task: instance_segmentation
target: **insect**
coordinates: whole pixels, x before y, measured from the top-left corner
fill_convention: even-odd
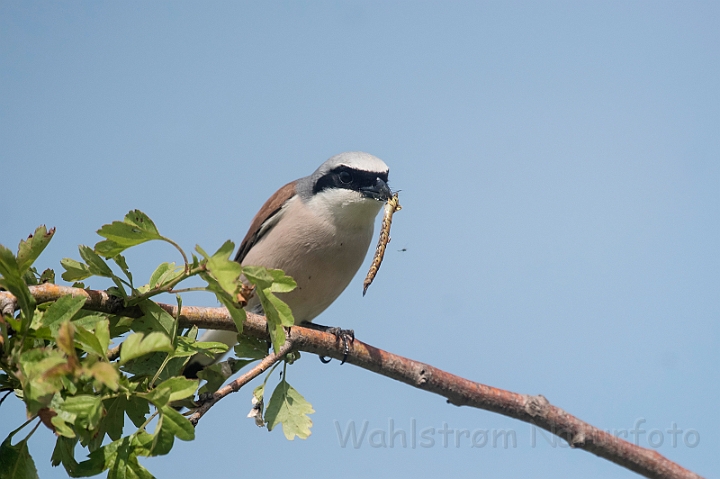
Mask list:
[[[392,222],[392,217],[394,213],[402,209],[399,203],[398,193],[395,193],[387,202],[384,208],[384,213],[378,242],[372,264],[363,283],[363,297],[368,288],[372,283],[382,263],[386,247],[390,240],[390,230]]]

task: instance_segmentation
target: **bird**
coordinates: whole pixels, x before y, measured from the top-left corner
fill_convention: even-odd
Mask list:
[[[384,203],[393,195],[388,185],[389,167],[380,159],[366,152],[350,151],[333,156],[319,166],[312,174],[284,185],[266,201],[254,217],[234,259],[244,266],[258,266],[282,270],[296,281],[297,286],[292,292],[276,294],[291,308],[296,325],[308,324],[331,305],[346,288],[362,265],[373,237],[375,220]],[[229,331],[207,330],[199,340],[223,342],[231,348],[237,343],[237,333]],[[189,362],[184,371],[186,377],[195,377],[200,370],[219,359],[196,354]],[[245,310],[262,314],[262,308],[257,297],[251,297]]]

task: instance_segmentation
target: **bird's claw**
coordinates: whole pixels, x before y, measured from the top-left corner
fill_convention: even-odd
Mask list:
[[[343,329],[336,327],[330,327],[316,324],[309,322],[303,322],[302,326],[312,329],[321,331],[333,334],[336,338],[336,340],[342,341],[343,349],[343,357],[341,363],[341,365],[345,363],[347,359],[350,350],[349,345],[353,343],[355,339],[354,329]],[[326,356],[319,356],[321,362],[325,364],[329,363],[333,359]]]
[[[342,341],[343,349],[343,357],[341,363],[341,365],[345,363],[347,359],[349,352],[349,344],[353,343],[355,339],[354,330],[350,329],[346,330],[336,327],[332,327],[327,329],[327,331],[335,336],[338,340]],[[325,363],[331,360],[321,356],[321,361]]]

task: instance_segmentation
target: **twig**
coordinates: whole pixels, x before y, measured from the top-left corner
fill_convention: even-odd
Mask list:
[[[253,379],[261,374],[285,356],[293,347],[292,339],[288,338],[277,353],[271,353],[267,356],[257,365],[227,385],[214,392],[211,398],[206,401],[193,412],[189,417],[189,421],[195,426],[203,415],[216,403],[231,393],[236,392]]]
[[[162,240],[167,242],[173,246],[179,251],[183,258],[184,264],[184,270],[186,274],[190,271],[188,259],[186,254],[184,251],[177,243],[170,239],[162,236],[161,237]]]
[[[446,397],[449,403],[460,406],[465,405],[499,413],[540,427],[568,441],[571,447],[585,450],[647,477],[661,479],[700,479],[700,476],[667,459],[656,451],[641,447],[614,436],[582,421],[550,403],[541,395],[534,396],[515,393],[467,380],[426,364],[395,355],[355,340],[347,358],[347,362],[418,388]],[[122,302],[115,301],[104,292],[79,289],[46,284],[29,288],[38,303],[54,301],[68,294],[88,297],[85,308],[96,311],[133,317],[143,316],[139,308],[122,309]],[[344,354],[341,342],[332,334],[301,327],[293,326],[289,336],[293,349],[341,359]],[[193,325],[206,329],[235,330],[234,322],[225,308],[208,308],[183,306],[179,326],[186,327]],[[242,333],[254,337],[267,339],[267,324],[263,316],[248,313]],[[177,306],[157,303],[175,318]],[[15,300],[9,292],[0,292],[0,303]]]
[[[109,349],[108,348],[107,355],[109,361],[114,361],[119,358],[121,350],[122,344],[121,342],[120,344]]]
[[[8,390],[5,395],[4,394],[2,398],[0,398],[0,407],[2,404],[5,400],[13,391],[12,390]]]

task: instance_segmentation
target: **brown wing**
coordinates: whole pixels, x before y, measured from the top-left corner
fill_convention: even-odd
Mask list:
[[[240,246],[234,261],[241,263],[253,245],[257,243],[271,228],[262,229],[262,226],[273,216],[279,212],[282,207],[289,199],[295,195],[295,188],[296,180],[283,186],[273,195],[267,200],[253,219],[249,229]]]

